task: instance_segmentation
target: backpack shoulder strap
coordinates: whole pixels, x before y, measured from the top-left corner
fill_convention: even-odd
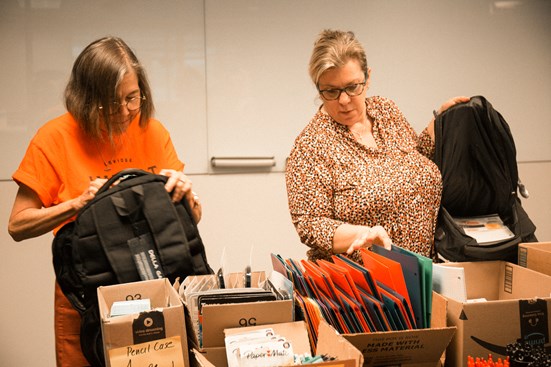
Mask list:
[[[507,170],[510,174],[511,188],[515,193],[518,183],[518,169],[516,157],[516,148],[512,134],[509,126],[500,113],[494,109],[490,102],[483,97],[479,96],[480,102],[483,106],[483,110],[487,112],[488,116],[487,117],[491,123],[489,128],[496,129],[496,134],[495,135],[500,137],[502,144],[498,145],[502,148],[501,155],[505,158],[507,166]]]

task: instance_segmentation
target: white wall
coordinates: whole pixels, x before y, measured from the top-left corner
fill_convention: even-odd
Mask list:
[[[0,179],[9,179],[23,155],[27,143],[40,125],[64,111],[61,97],[74,59],[90,41],[105,35],[118,35],[127,41],[144,64],[150,78],[158,117],[171,132],[178,152],[186,159],[187,171],[199,174],[213,171],[209,164],[210,157],[240,157],[273,156],[277,165],[269,170],[281,172],[293,140],[320,103],[306,70],[313,41],[321,30],[328,27],[353,30],[365,47],[372,72],[369,93],[392,98],[419,132],[431,118],[431,111],[453,95],[484,95],[506,118],[515,137],[520,162],[551,160],[551,132],[548,128],[551,114],[551,2],[547,0],[500,1],[488,0],[348,0],[344,1],[324,0],[189,0],[167,1],[137,0],[6,0],[0,2],[0,79],[5,87],[0,89]]]
[[[453,62],[453,72],[482,78],[493,72],[512,73],[508,78],[495,78],[495,83],[468,83],[458,74],[453,75],[469,96],[472,89],[486,95],[487,88],[497,88],[501,96],[494,105],[512,124],[512,131],[527,143],[517,147],[522,161],[519,166],[520,175],[533,197],[522,202],[538,228],[537,234],[540,240],[551,241],[551,162],[535,148],[543,144],[549,152],[548,138],[551,133],[550,114],[540,112],[549,108],[549,57],[522,59],[523,53],[511,52],[511,47],[524,48],[532,44],[515,41],[515,33],[507,28],[509,54],[488,50],[491,66],[477,70],[467,68],[456,59],[439,60],[438,50],[446,45],[418,41],[419,49],[410,47],[407,57],[400,55],[401,48],[388,46],[387,41],[400,42],[399,35],[433,37],[430,27],[425,29],[425,34],[412,33],[403,24],[416,21],[406,13],[389,12],[389,16],[373,18],[358,11],[360,18],[348,23],[346,4],[358,8],[369,2],[352,0],[345,2],[325,1],[309,2],[318,6],[298,12],[277,7],[285,1],[230,1],[198,0],[171,2],[191,22],[184,24],[166,9],[154,11],[160,4],[150,0],[131,0],[135,7],[129,8],[120,1],[9,0],[0,2],[0,56],[2,88],[0,92],[0,128],[5,144],[0,144],[2,171],[11,172],[18,162],[11,151],[24,149],[36,125],[61,112],[60,94],[65,82],[71,58],[77,50],[62,57],[59,39],[82,45],[107,31],[119,33],[137,48],[138,56],[145,56],[157,96],[158,116],[171,127],[190,122],[206,125],[205,111],[211,110],[210,119],[218,116],[212,104],[207,107],[205,76],[203,33],[208,27],[210,40],[223,40],[225,26],[237,20],[230,18],[219,24],[226,13],[215,7],[224,4],[236,4],[254,13],[257,6],[274,6],[278,11],[276,20],[268,18],[257,19],[263,32],[274,37],[269,28],[282,18],[300,28],[304,17],[320,19],[321,4],[339,8],[340,25],[353,24],[355,29],[377,20],[382,26],[365,34],[373,37],[372,48],[386,50],[395,54],[377,51],[371,56],[371,62],[375,67],[379,93],[392,96],[419,127],[440,99],[436,99],[434,90],[442,83],[446,62]],[[204,205],[204,215],[200,228],[211,266],[217,270],[224,247],[232,270],[242,270],[247,263],[253,248],[253,269],[271,271],[269,255],[272,251],[286,258],[303,259],[307,248],[300,243],[288,215],[284,178],[282,172],[239,174],[206,174],[209,154],[206,133],[191,137],[179,128],[174,141],[194,173],[191,177]],[[0,181],[0,242],[1,246],[0,287],[1,301],[0,324],[0,366],[55,366],[53,339],[53,294],[54,278],[51,257],[51,234],[17,244],[7,235],[6,226],[17,187],[11,180]],[[187,36],[181,39],[175,34],[157,47],[174,47],[170,60],[160,59],[156,48],[149,49],[151,39],[163,39],[165,32],[179,30]],[[307,122],[302,117],[294,121],[280,117],[270,131],[296,131]],[[85,12],[88,16],[62,17],[64,21],[51,21],[56,6],[65,11]],[[371,13],[384,14],[384,7],[400,5],[398,0],[374,1],[368,5],[379,4]],[[423,59],[435,61],[439,72],[412,68]],[[454,26],[470,27],[473,19],[460,12]],[[481,4],[481,1],[427,1],[423,4]],[[219,118],[208,126],[209,134],[220,134],[215,127],[226,122],[221,113]],[[214,100],[218,84],[228,81],[221,77],[208,80]],[[301,29],[301,36],[313,39],[316,27],[309,23],[307,30]],[[525,11],[519,19],[506,12],[500,15],[530,24]],[[24,70],[35,72],[33,78],[21,81],[18,76]],[[215,103],[223,103],[224,109],[233,108],[224,93]],[[140,37],[144,25],[136,19],[140,16],[147,18],[146,37]],[[517,67],[505,68],[496,60],[514,61]],[[241,38],[235,46],[247,44],[242,33],[227,35]],[[546,27],[538,40],[549,46]],[[533,0],[520,3],[537,7],[546,1]],[[282,110],[286,107],[269,100],[269,108]],[[37,105],[41,106],[26,121],[22,117]],[[448,96],[456,94],[455,89],[449,88],[437,94]],[[215,61],[219,62],[228,51],[221,47]],[[203,25],[204,3],[211,23]],[[532,28],[523,26],[518,36],[522,39]],[[263,128],[256,121],[243,123],[248,127]],[[541,12],[533,26],[537,26],[548,13]],[[397,93],[408,84],[412,95]],[[29,24],[39,29],[33,34],[25,33]],[[396,34],[382,33],[383,26],[396,30]],[[306,60],[301,60],[301,65],[306,85]],[[157,63],[167,61],[173,66],[166,70]],[[467,46],[469,37],[462,32],[459,38]],[[217,135],[219,149],[227,136]],[[194,104],[189,103],[190,97],[204,95]],[[123,20],[119,14],[132,12],[133,16]],[[174,61],[180,57],[190,61],[181,65]],[[36,7],[28,12],[22,10],[23,5]],[[97,19],[103,19],[106,27],[98,27]],[[548,51],[550,47],[535,48],[530,51]],[[131,22],[132,28],[123,26],[122,21]],[[422,17],[423,9],[415,8],[415,12]],[[273,48],[276,55],[286,48]],[[219,72],[214,62],[209,70]],[[77,30],[81,33],[67,32],[66,28]],[[190,162],[185,156],[195,152]],[[294,133],[285,134],[291,142]],[[391,63],[385,62],[387,56],[393,58]],[[514,117],[506,112],[514,108]],[[450,44],[459,39],[450,37]],[[254,47],[263,47],[258,40]],[[532,107],[539,100],[546,102]],[[412,6],[419,2],[404,2]],[[229,27],[233,33],[241,30]],[[17,140],[12,136],[26,136]]]

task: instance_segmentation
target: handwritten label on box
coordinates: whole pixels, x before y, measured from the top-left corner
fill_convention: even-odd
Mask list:
[[[125,347],[115,348],[108,351],[110,363],[111,367],[148,367],[152,366],[161,367],[185,367],[183,359],[183,354],[180,336],[176,336],[167,338],[160,339],[144,343],[131,345]]]

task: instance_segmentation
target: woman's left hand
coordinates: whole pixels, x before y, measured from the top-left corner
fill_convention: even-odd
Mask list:
[[[470,97],[464,96],[457,96],[452,98],[451,98],[442,104],[438,110],[436,112],[437,115],[441,114],[449,108],[457,104],[467,102],[470,100]]]
[[[170,169],[162,169],[159,174],[169,177],[165,185],[165,189],[170,193],[172,193],[172,201],[177,202],[185,198],[188,202],[192,211],[193,217],[197,224],[200,220],[202,215],[202,208],[197,194],[192,191],[192,182],[183,172]]]
[[[435,137],[434,128],[436,116],[441,114],[449,108],[457,104],[467,102],[470,100],[470,97],[462,96],[458,96],[451,98],[442,104],[439,109],[434,111],[435,115],[430,121],[427,126],[426,131],[431,138],[434,143]]]

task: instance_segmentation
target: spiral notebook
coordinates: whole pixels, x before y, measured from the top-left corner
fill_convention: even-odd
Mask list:
[[[492,215],[472,217],[465,217],[461,218],[455,217],[453,219],[465,232],[468,236],[472,237],[482,246],[488,246],[513,238],[515,235],[503,222],[497,214],[492,214]]]

